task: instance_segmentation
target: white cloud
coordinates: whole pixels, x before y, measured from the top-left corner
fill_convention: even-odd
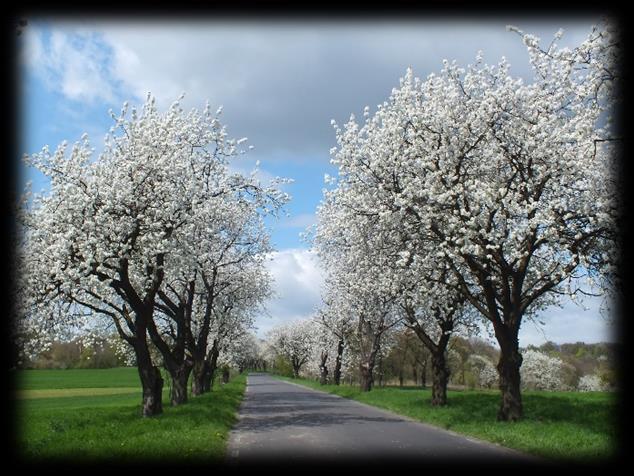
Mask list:
[[[35,27],[28,30],[23,57],[23,61],[36,72],[50,89],[57,90],[71,100],[91,103],[101,100],[111,103],[116,99],[115,88],[116,81],[111,75],[109,69],[109,51],[100,34],[81,28],[62,26],[56,26],[47,31]]]
[[[321,300],[320,292],[324,277],[316,256],[313,252],[305,249],[287,249],[272,253],[267,266],[275,281],[274,288],[277,296],[266,303],[269,317],[263,316],[257,319],[256,323],[258,334],[263,337],[270,328],[283,323],[310,317],[319,305]]]
[[[487,61],[496,63],[503,54],[512,62],[515,74],[530,75],[525,48],[519,38],[504,29],[507,23],[519,24],[524,30],[538,33],[546,41],[562,25],[571,33],[565,36],[577,39],[592,21],[564,22],[554,19],[548,22],[491,20],[485,22],[431,21],[350,23],[248,22],[214,20],[173,22],[157,21],[138,23],[133,21],[70,22],[54,24],[49,45],[40,41],[29,49],[31,56],[37,57],[49,81],[58,83],[58,89],[72,99],[101,98],[118,102],[143,100],[148,92],[154,93],[160,106],[167,106],[183,92],[186,92],[184,107],[202,107],[207,99],[213,107],[223,104],[230,135],[248,136],[256,147],[256,154],[270,161],[273,157],[292,158],[295,161],[329,160],[328,150],[335,144],[330,120],[345,121],[352,112],[360,113],[365,105],[373,107],[387,99],[392,88],[410,65],[420,77],[439,70],[442,58],[456,59],[463,64],[473,61],[477,50],[483,49]],[[116,91],[121,91],[121,101],[115,95]]]

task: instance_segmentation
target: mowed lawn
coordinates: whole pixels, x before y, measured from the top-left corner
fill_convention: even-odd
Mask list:
[[[150,418],[141,418],[141,389],[136,368],[117,368],[113,369],[35,370],[18,371],[15,376],[17,391],[15,397],[16,421],[19,454],[29,460],[71,460],[75,462],[101,460],[131,461],[184,460],[218,461],[224,457],[227,436],[236,419],[237,410],[244,394],[246,375],[237,376],[224,386],[216,382],[213,392],[197,397],[191,397],[187,404],[177,407],[170,407],[167,381],[163,393],[164,414]]]
[[[529,391],[523,392],[524,418],[520,422],[508,423],[495,421],[501,394],[496,390],[482,390],[448,391],[448,406],[436,409],[430,405],[431,390],[418,387],[383,387],[364,393],[354,386],[346,385],[321,385],[313,380],[278,377],[282,379],[386,409],[399,414],[446,429],[492,442],[551,460],[562,460],[597,462],[613,459],[618,451],[617,430],[617,395],[606,392],[561,392]]]

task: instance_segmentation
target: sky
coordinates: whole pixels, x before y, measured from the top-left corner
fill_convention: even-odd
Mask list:
[[[480,49],[487,63],[497,63],[504,55],[511,63],[511,73],[531,80],[527,53],[518,35],[507,30],[505,25],[512,24],[541,38],[546,45],[560,27],[566,32],[560,44],[573,46],[581,42],[599,17],[556,18],[497,17],[490,19],[434,19],[345,21],[257,20],[149,20],[81,18],[66,20],[32,17],[19,39],[19,88],[22,117],[19,151],[30,155],[48,144],[53,149],[63,141],[76,142],[86,131],[97,150],[112,122],[108,110],[119,111],[124,101],[140,106],[150,91],[161,108],[169,106],[184,91],[184,109],[223,106],[222,120],[233,138],[245,137],[254,148],[234,165],[239,170],[249,171],[259,159],[261,180],[285,176],[295,181],[283,187],[292,197],[284,217],[270,223],[275,250],[268,265],[275,280],[276,298],[267,303],[268,313],[257,319],[257,334],[263,337],[268,329],[280,323],[309,317],[319,304],[323,274],[309,244],[299,234],[315,222],[315,211],[322,197],[325,174],[336,176],[336,169],[330,163],[330,149],[336,145],[331,119],[342,125],[353,114],[359,118],[367,105],[372,111],[387,99],[409,66],[421,79],[441,69],[443,59],[454,60],[464,66],[473,62]],[[520,332],[520,345],[539,345],[547,340],[560,343],[580,341],[593,342],[617,340],[608,313],[601,311],[602,299],[586,299],[587,311],[572,302],[542,312],[543,327],[526,322]],[[47,181],[36,172],[24,168],[20,186],[29,179],[35,192],[47,190]]]

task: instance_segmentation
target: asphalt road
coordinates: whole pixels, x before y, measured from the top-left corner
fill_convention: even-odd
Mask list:
[[[469,438],[357,402],[334,395],[278,380],[265,374],[249,374],[247,382],[246,394],[239,412],[239,420],[229,436],[227,462],[232,463],[326,461],[413,461],[449,461],[521,464],[540,463],[537,459],[493,444]]]

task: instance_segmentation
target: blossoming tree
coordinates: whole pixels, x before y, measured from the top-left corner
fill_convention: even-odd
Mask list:
[[[274,185],[261,188],[254,175],[247,177],[229,172],[229,161],[239,154],[239,141],[229,139],[226,130],[207,106],[204,111],[183,112],[177,100],[166,113],[160,113],[153,98],[149,95],[141,111],[132,110],[129,118],[127,104],[118,116],[112,115],[115,123],[106,139],[104,150],[95,158],[86,134],[69,152],[65,142],[52,154],[46,146],[42,152],[26,158],[27,162],[49,177],[51,182],[50,193],[34,198],[30,206],[22,208],[21,221],[24,228],[22,255],[25,259],[20,282],[20,317],[40,319],[41,323],[71,321],[88,311],[110,318],[121,338],[133,348],[143,390],[143,416],[161,414],[163,381],[159,370],[151,358],[148,337],[161,351],[174,381],[180,381],[185,359],[184,343],[188,339],[187,312],[171,315],[180,332],[173,342],[176,349],[168,349],[157,325],[157,303],[177,279],[191,280],[197,256],[205,253],[205,242],[195,242],[200,235],[213,235],[217,231],[201,229],[201,217],[215,216],[209,223],[223,225],[217,218],[232,203],[256,203],[256,208],[269,213],[288,198]],[[182,291],[190,289],[188,280]]]
[[[342,231],[329,230],[329,240],[366,220],[391,241],[388,231],[408,237],[402,257],[394,257],[395,262],[412,254],[424,260],[432,256],[437,266],[450,272],[444,282],[492,324],[501,352],[497,368],[502,399],[497,419],[514,420],[521,418],[519,330],[524,318],[530,318],[563,295],[576,296],[580,291],[574,278],[585,275],[604,284],[614,276],[617,253],[618,192],[614,172],[616,158],[613,123],[604,117],[613,110],[618,42],[610,27],[593,29],[585,41],[574,49],[557,47],[560,33],[546,50],[541,48],[538,38],[521,33],[535,76],[531,83],[511,76],[509,64],[504,59],[494,67],[483,63],[481,55],[467,69],[446,61],[441,72],[421,81],[409,69],[401,84],[371,117],[367,107],[363,126],[352,117],[342,130],[336,127],[338,146],[333,152],[333,162],[339,166],[340,187],[331,193],[331,207],[345,209]],[[381,242],[374,242],[374,255],[385,252]],[[348,251],[352,243],[344,239],[339,241]],[[354,266],[365,263],[354,254]]]
[[[319,357],[334,360],[334,364],[332,372],[332,382],[336,385],[340,385],[341,381],[344,353],[349,347],[350,340],[355,330],[354,316],[348,306],[344,295],[339,292],[336,286],[331,286],[328,279],[326,279],[326,291],[323,297],[323,306],[318,311],[315,319],[326,332],[322,335],[323,346],[327,351]],[[324,368],[325,374],[328,370]],[[325,360],[323,363],[325,368]]]
[[[285,357],[291,364],[293,371],[293,377],[298,378],[301,370],[314,354],[316,343],[316,323],[311,319],[303,319],[278,326],[269,331],[268,340],[272,348],[277,354]]]

